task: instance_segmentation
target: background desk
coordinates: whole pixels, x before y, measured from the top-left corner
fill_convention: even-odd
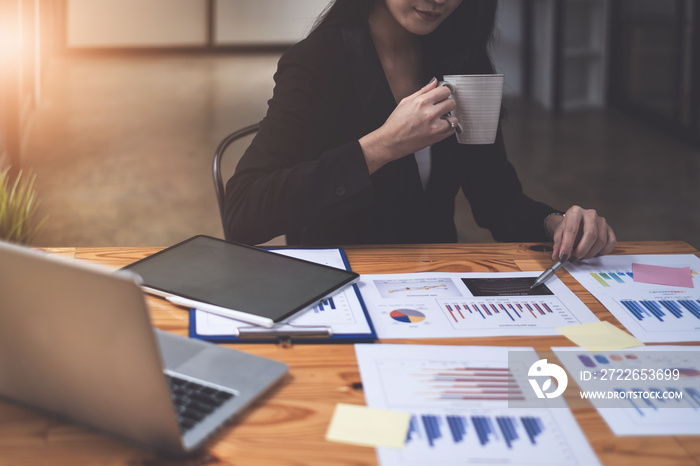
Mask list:
[[[230,428],[225,429],[209,449],[193,460],[173,463],[160,459],[152,454],[67,423],[0,402],[0,464],[164,464],[309,465],[375,465],[375,449],[327,442],[323,439],[336,403],[365,404],[353,345],[296,345],[290,348],[269,344],[231,345],[231,347],[286,362],[290,367],[290,373],[281,386],[264,399]],[[551,264],[550,253],[531,251],[530,244],[458,244],[454,245],[346,247],[346,251],[353,270],[362,273],[437,272],[480,272],[542,270]],[[594,408],[574,410],[574,414],[602,463],[608,465],[700,465],[700,437],[615,437]],[[71,258],[102,263],[116,269],[155,252],[159,248],[54,248],[49,251]],[[571,342],[563,337],[500,337],[492,338],[425,340],[403,340],[399,342],[422,344],[528,346],[544,352],[553,346],[572,346]],[[153,322],[159,328],[182,335],[187,335],[187,313],[162,300],[149,297]],[[623,242],[615,250],[615,254],[658,253],[699,253],[685,242]],[[564,270],[557,274],[600,319],[619,325],[615,318]]]

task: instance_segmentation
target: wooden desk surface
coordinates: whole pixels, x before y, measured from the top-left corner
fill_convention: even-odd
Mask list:
[[[220,435],[210,447],[194,459],[176,462],[166,461],[153,454],[72,425],[5,403],[0,403],[0,464],[135,464],[338,465],[377,465],[374,449],[327,442],[323,439],[336,403],[365,404],[363,393],[358,384],[361,380],[352,345],[297,345],[287,348],[271,344],[238,344],[231,347],[286,362],[290,367],[290,373],[281,385]],[[533,251],[530,244],[467,244],[412,246],[355,246],[345,248],[352,267],[358,273],[440,272],[477,272],[542,270],[551,264],[550,253]],[[700,465],[700,437],[615,437],[594,408],[573,410],[576,418],[602,463],[606,465]],[[71,258],[97,262],[117,268],[156,252],[159,248],[106,248],[53,248],[49,251]],[[513,337],[428,340],[391,340],[392,343],[467,345],[527,346],[543,351],[553,346],[572,346],[565,337]],[[153,321],[157,327],[182,335],[187,335],[187,314],[163,300],[148,297]],[[623,242],[615,249],[614,254],[661,253],[699,253],[685,242]],[[618,321],[563,269],[557,274],[601,320],[607,320],[619,326]]]

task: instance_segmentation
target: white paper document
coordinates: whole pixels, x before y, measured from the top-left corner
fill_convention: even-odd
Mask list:
[[[322,303],[295,315],[285,323],[277,324],[273,329],[280,332],[291,332],[304,330],[329,328],[332,335],[355,334],[371,334],[371,328],[354,288],[350,286],[333,295]],[[197,334],[201,336],[239,336],[239,329],[244,328],[250,334],[257,332],[265,333],[270,330],[250,325],[231,319],[201,311],[196,311],[196,324]],[[346,269],[340,250],[335,248],[326,249],[272,249],[271,252],[314,262],[325,265],[342,269]]]
[[[598,321],[594,314],[555,276],[533,290],[529,289],[539,272],[489,273],[436,273],[362,275],[359,287],[379,339],[412,338],[438,338],[463,337],[559,335],[555,328]]]
[[[567,263],[565,267],[573,277],[577,280],[592,294],[626,327],[629,332],[643,342],[671,342],[700,341],[700,259],[693,255],[613,255],[588,260],[575,264]],[[660,266],[683,269],[689,268],[693,287],[664,285],[634,281],[633,264]]]
[[[645,346],[632,349],[595,353],[588,352],[582,348],[552,348],[569,373],[577,382],[581,390],[592,403],[616,435],[700,435],[700,346]]]
[[[355,345],[367,403],[369,407],[408,412],[412,416],[406,443],[402,448],[376,448],[381,466],[494,464],[509,465],[595,465],[599,462],[567,406],[559,403],[557,408],[509,408],[506,394],[531,392],[531,387],[517,371],[510,372],[508,365],[508,351],[524,352],[534,362],[540,359],[532,348],[444,346],[419,345]]]

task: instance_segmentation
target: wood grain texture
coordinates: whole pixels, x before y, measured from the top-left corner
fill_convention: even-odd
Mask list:
[[[179,461],[166,460],[151,453],[58,420],[6,403],[0,403],[0,464],[26,464],[205,465],[373,465],[377,464],[374,449],[327,442],[324,437],[336,403],[365,404],[353,345],[297,345],[287,348],[271,344],[232,344],[225,346],[286,362],[291,371],[282,384],[229,427],[223,430],[205,451],[190,459]],[[350,246],[346,251],[353,270],[361,273],[436,272],[476,272],[542,270],[551,264],[551,253],[532,250],[533,244],[489,244]],[[700,440],[696,437],[615,437],[594,408],[578,409],[572,411],[602,463],[606,465],[691,465],[700,463]],[[550,337],[515,337],[414,340],[385,340],[386,343],[465,345],[529,346],[543,352],[554,346],[571,346],[571,342],[562,336]],[[80,260],[102,263],[116,269],[156,252],[160,248],[61,248],[48,251]],[[186,312],[161,299],[148,297],[151,316],[156,327],[182,335],[187,335],[188,318]],[[614,250],[615,254],[668,253],[699,253],[685,242],[623,242]],[[597,316],[619,326],[619,322],[563,269],[557,274]]]

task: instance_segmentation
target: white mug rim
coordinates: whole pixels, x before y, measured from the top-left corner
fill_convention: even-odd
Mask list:
[[[443,76],[443,80],[448,78],[449,77],[502,77],[505,75],[503,74],[459,74],[457,75],[445,75]]]

